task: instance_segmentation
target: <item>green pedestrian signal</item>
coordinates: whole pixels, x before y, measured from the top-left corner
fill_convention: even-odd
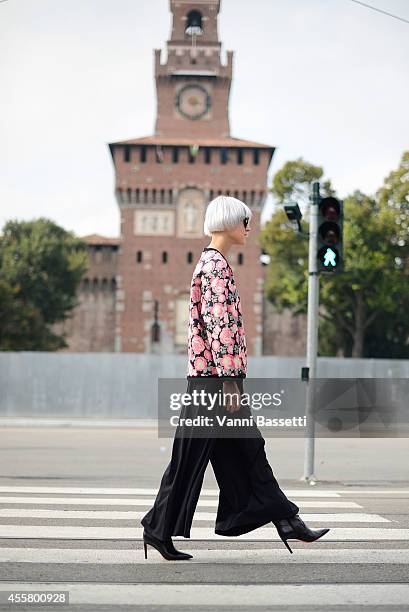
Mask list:
[[[324,254],[323,265],[326,267],[330,266],[335,267],[337,264],[337,252],[328,247]]]
[[[343,266],[343,202],[332,196],[331,197],[319,198],[318,209],[318,224],[317,249],[318,271],[335,273],[341,271]]]

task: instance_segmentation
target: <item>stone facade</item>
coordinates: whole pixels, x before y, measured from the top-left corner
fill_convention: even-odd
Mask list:
[[[263,306],[264,310],[263,319],[263,355],[276,355],[292,357],[306,355],[307,323],[307,315],[301,315],[294,317],[289,309],[284,309],[282,313],[276,312],[272,304],[263,298]]]
[[[218,27],[219,0],[170,0],[173,19],[171,36],[167,43],[166,60],[162,62],[162,50],[154,50],[157,99],[157,115],[154,135],[109,144],[115,170],[115,197],[120,210],[120,238],[114,239],[92,236],[85,238],[89,245],[90,268],[82,284],[77,310],[66,328],[70,335],[70,350],[110,350],[120,352],[186,353],[189,288],[193,267],[210,239],[202,233],[206,204],[219,194],[232,195],[246,202],[252,210],[251,231],[244,250],[234,246],[229,255],[241,296],[249,355],[270,354],[280,346],[281,354],[298,354],[284,350],[288,318],[274,319],[275,323],[266,325],[265,316],[268,309],[263,296],[265,266],[260,261],[261,249],[256,238],[260,230],[260,216],[267,194],[267,173],[275,148],[270,145],[239,139],[230,135],[228,106],[232,76],[233,52],[228,50],[226,64],[222,63]],[[281,328],[281,338],[278,344],[274,325]],[[292,341],[292,351],[301,344]]]
[[[70,352],[114,352],[116,289],[116,280],[120,240],[116,238],[109,238],[93,234],[82,238],[88,244],[89,260],[89,267],[82,280],[77,297],[78,303],[70,318],[63,323],[55,326],[55,331],[59,333],[66,332],[68,347],[63,351]]]

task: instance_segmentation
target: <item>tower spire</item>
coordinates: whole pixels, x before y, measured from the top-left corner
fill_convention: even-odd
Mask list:
[[[221,44],[218,34],[218,17],[220,9],[220,0],[170,0],[170,9],[172,13],[172,24],[171,35],[167,42],[167,58],[165,63],[161,63],[161,50],[155,49],[155,73],[158,107],[155,134],[161,136],[187,135],[229,137],[228,105],[232,73],[233,51],[227,51],[227,64],[221,63]]]

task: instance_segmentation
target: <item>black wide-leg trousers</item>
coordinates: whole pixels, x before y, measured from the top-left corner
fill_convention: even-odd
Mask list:
[[[190,537],[191,526],[202,486],[205,472],[210,460],[219,489],[219,500],[215,526],[215,534],[227,536],[237,536],[249,532],[270,522],[275,519],[288,518],[299,512],[299,507],[288,499],[280,487],[268,462],[265,451],[265,440],[256,425],[252,424],[252,436],[238,437],[193,437],[193,429],[185,428],[183,437],[174,436],[171,459],[162,477],[159,490],[153,506],[141,520],[146,532],[161,540],[176,536]],[[203,381],[203,378],[188,379],[187,394],[194,388],[202,388],[209,389],[209,381]],[[208,415],[207,410],[202,404],[192,414],[192,406],[189,410],[189,416]],[[211,390],[222,389],[222,383],[213,378],[211,382]],[[226,416],[233,417],[239,413],[229,412],[219,406]],[[243,392],[243,379],[237,379],[241,392]],[[180,417],[186,416],[187,412],[182,408]]]

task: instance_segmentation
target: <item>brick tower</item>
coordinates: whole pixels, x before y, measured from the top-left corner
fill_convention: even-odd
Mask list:
[[[235,138],[230,135],[228,107],[232,75],[233,51],[227,51],[227,64],[221,62],[221,44],[218,37],[218,17],[221,0],[169,0],[173,19],[171,36],[167,43],[167,58],[162,63],[161,50],[155,50],[155,76],[157,96],[157,115],[154,135],[109,144],[116,171],[115,193],[121,216],[121,245],[119,251],[117,279],[115,337],[115,351],[127,352],[183,353],[187,351],[188,299],[193,268],[203,249],[211,240],[202,233],[206,204],[219,194],[232,195],[246,202],[253,212],[252,229],[245,248],[233,247],[228,256],[241,295],[249,356],[262,354],[263,293],[264,269],[259,260],[261,249],[257,242],[260,225],[260,215],[266,196],[267,171],[275,148],[271,146]]]

